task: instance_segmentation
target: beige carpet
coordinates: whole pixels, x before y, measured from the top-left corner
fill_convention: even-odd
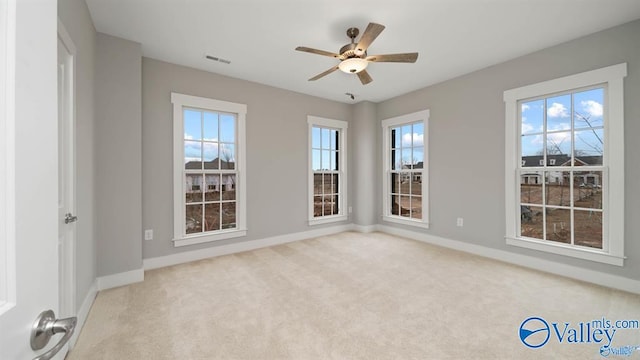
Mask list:
[[[599,353],[600,344],[579,344],[559,343],[553,335],[547,344],[537,349],[527,348],[521,343],[518,330],[524,319],[535,315],[559,324],[561,331],[567,321],[573,326],[596,319],[640,319],[640,296],[587,284],[385,234],[345,233],[145,272],[145,282],[99,292],[76,346],[67,359],[524,359],[604,359]],[[640,330],[617,330],[612,346],[640,345]],[[640,358],[639,349],[630,358]],[[611,355],[612,360],[629,358]]]

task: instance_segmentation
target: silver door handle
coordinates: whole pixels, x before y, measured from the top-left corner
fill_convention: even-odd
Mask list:
[[[65,224],[68,224],[74,222],[78,220],[78,217],[71,214],[72,213],[68,213],[66,214],[65,215]]]
[[[32,328],[30,340],[31,348],[34,350],[39,350],[45,347],[54,334],[64,333],[64,335],[55,346],[45,353],[34,358],[34,360],[48,360],[54,357],[64,346],[69,340],[73,334],[77,323],[77,317],[72,317],[59,320],[55,319],[55,314],[52,310],[48,310],[42,312],[37,318]]]

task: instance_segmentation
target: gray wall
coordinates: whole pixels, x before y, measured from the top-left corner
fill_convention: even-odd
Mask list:
[[[429,134],[431,228],[424,231],[430,234],[484,246],[532,256],[640,280],[640,223],[634,219],[640,212],[640,189],[637,185],[640,174],[639,158],[640,112],[637,101],[640,97],[640,20],[578,39],[407,94],[378,104],[378,121],[427,108],[431,110]],[[623,62],[628,62],[628,75],[625,79],[625,169],[625,254],[628,258],[623,267],[601,264],[505,245],[504,172],[504,111],[503,94],[504,90]],[[456,217],[464,217],[464,228],[456,228]]]
[[[310,230],[307,221],[308,216],[307,163],[307,115],[350,121],[351,117],[350,105],[335,102],[271,87],[167,63],[143,57],[143,82],[142,95],[143,113],[142,130],[143,158],[142,222],[144,229],[154,229],[154,240],[143,242],[144,258],[149,258],[247,240],[258,239]],[[171,241],[173,235],[172,166],[172,107],[170,96],[171,91],[185,94],[247,104],[246,132],[247,154],[247,208],[248,234],[245,238],[174,248]]]
[[[353,222],[357,225],[367,226],[376,224],[380,219],[377,215],[377,203],[381,200],[379,195],[380,183],[380,174],[377,170],[379,159],[376,155],[380,153],[379,148],[379,139],[381,131],[381,126],[376,120],[376,104],[367,101],[353,105],[353,126],[350,130],[351,142],[351,164],[353,184],[358,184],[350,189],[353,206]]]
[[[96,47],[96,33],[87,6],[83,0],[58,0],[58,16],[72,39],[76,48],[76,168],[76,212],[79,219],[76,226],[76,305],[79,309],[96,277],[95,195],[95,176],[94,146],[95,138],[94,129],[95,125],[94,104],[94,70]]]
[[[140,269],[142,265],[142,250],[141,246],[142,226],[142,207],[141,110],[141,46],[137,43],[103,34],[97,33],[96,85],[96,137],[95,147],[97,223],[97,275],[102,276]]]

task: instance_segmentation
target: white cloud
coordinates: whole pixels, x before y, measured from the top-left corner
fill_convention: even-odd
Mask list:
[[[588,100],[586,101],[581,101],[581,104],[584,110],[590,115],[594,117],[599,117],[603,115],[603,105],[596,101],[592,100]]]
[[[567,109],[563,104],[554,102],[551,107],[549,107],[547,111],[547,115],[550,117],[560,117],[564,118],[569,117],[569,114]]]
[[[530,106],[527,104],[522,104],[522,106],[521,111],[524,112],[530,109]]]
[[[412,146],[411,141],[413,137],[413,146],[423,146],[423,139],[424,135],[422,134],[414,133],[412,134],[404,134],[402,138],[402,145],[403,147],[407,147]]]
[[[534,128],[532,125],[525,122],[526,120],[527,119],[523,118],[522,129],[522,133],[525,134],[532,132],[533,132]]]

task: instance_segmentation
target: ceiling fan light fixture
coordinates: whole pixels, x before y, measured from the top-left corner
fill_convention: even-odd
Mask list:
[[[358,73],[366,69],[367,65],[368,65],[368,61],[362,58],[354,57],[355,58],[344,59],[339,65],[339,69],[344,72],[349,74]]]

